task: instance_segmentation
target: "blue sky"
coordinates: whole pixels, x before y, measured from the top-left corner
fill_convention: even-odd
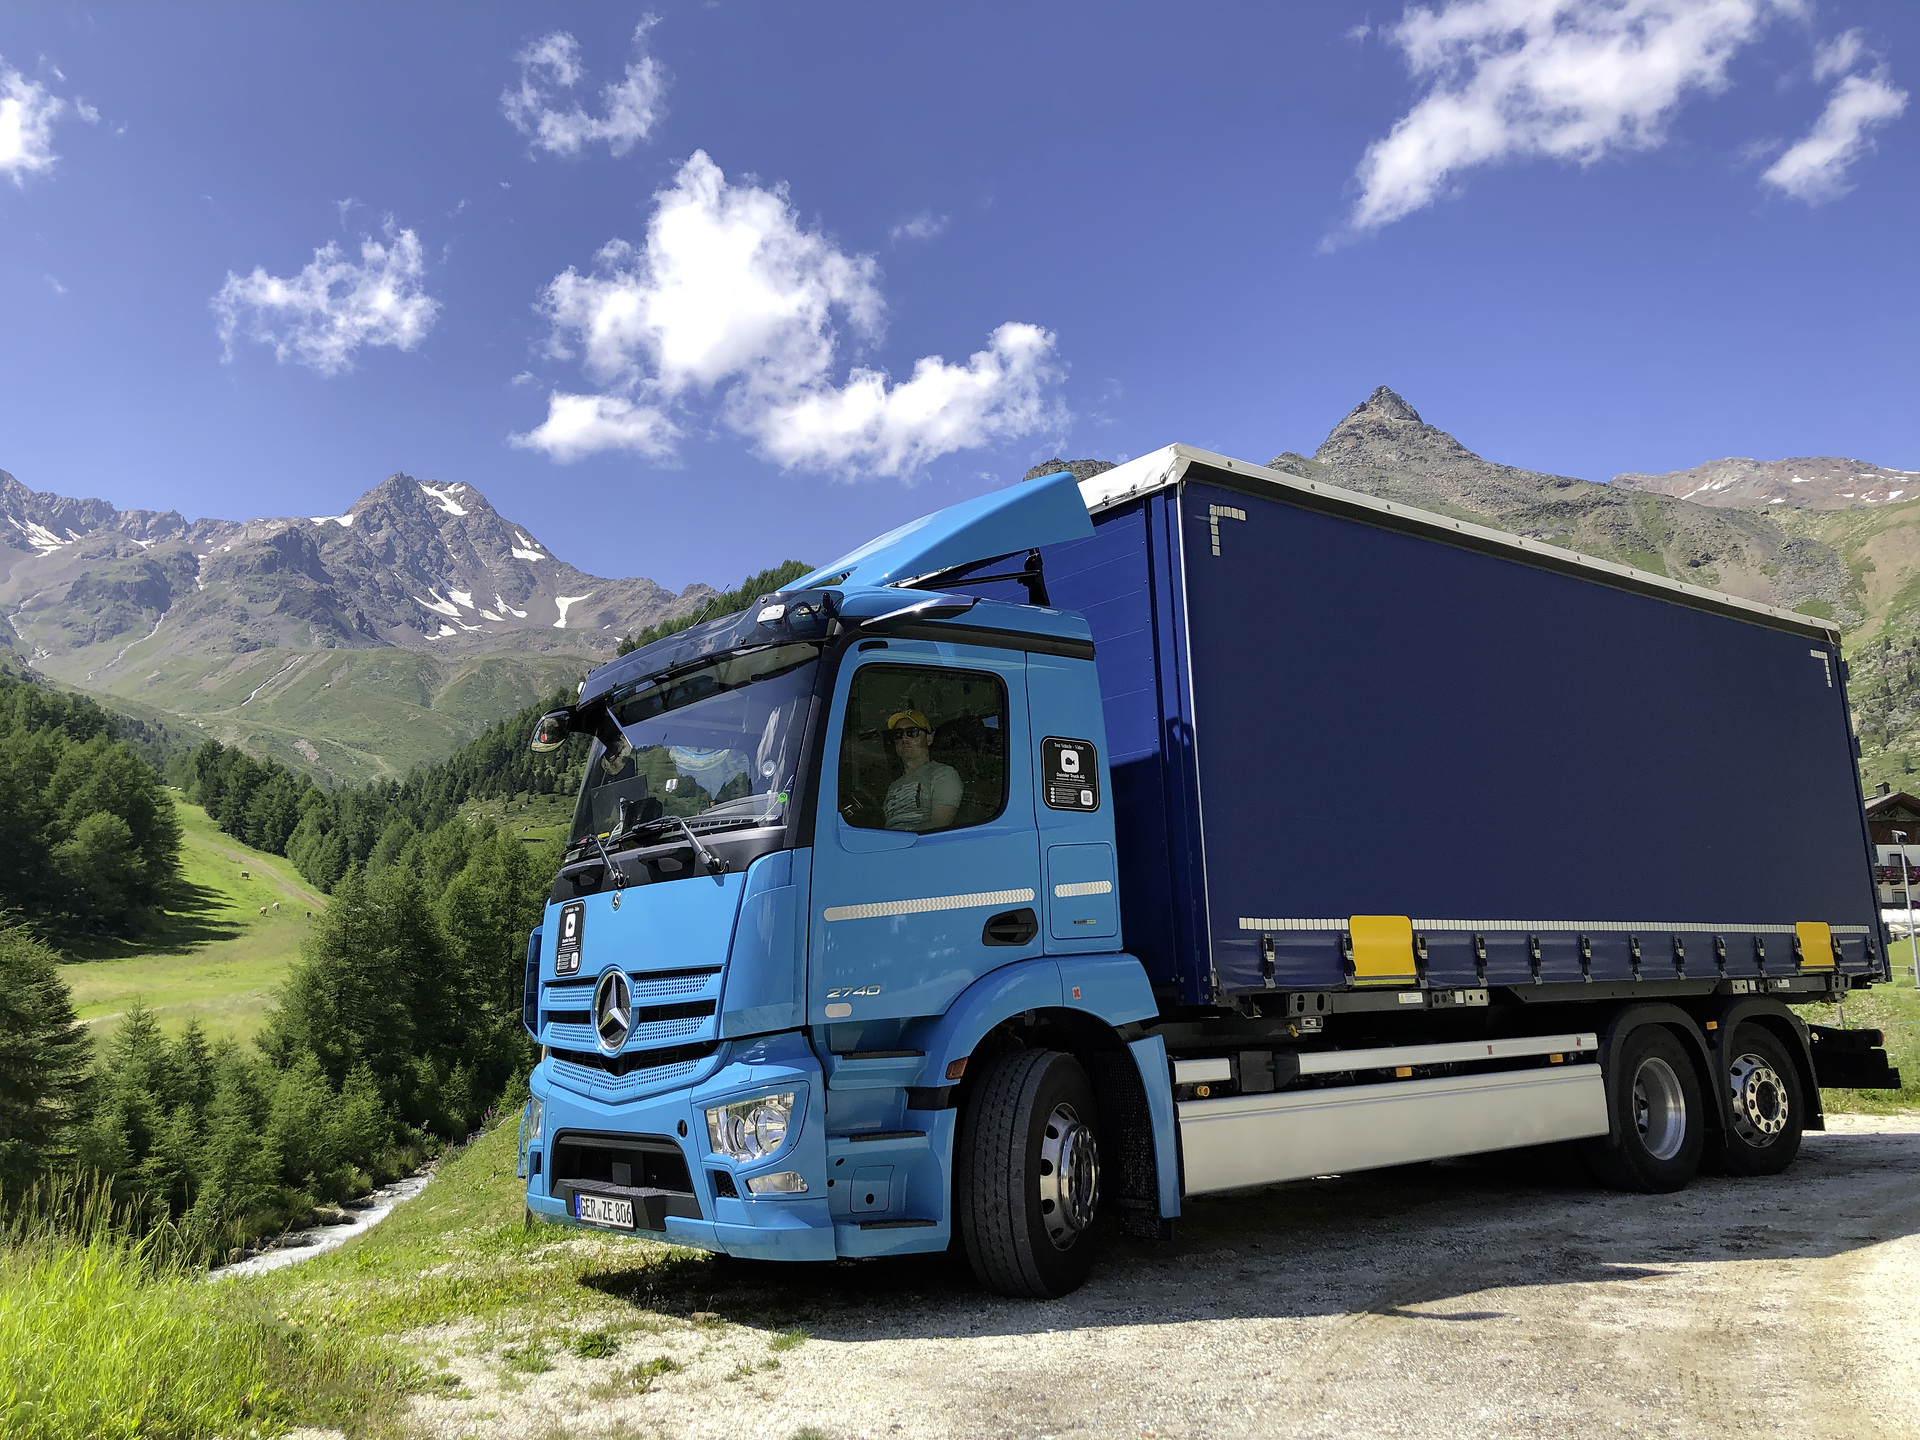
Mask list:
[[[1429,5],[755,4],[708,5],[8,7],[0,27],[0,462],[29,486],[195,515],[332,514],[394,470],[473,485],[584,570],[723,584],[788,556],[820,563],[904,519],[1012,479],[1049,454],[1121,459],[1178,439],[1254,460],[1313,447],[1378,383],[1491,459],[1596,479],[1738,455],[1838,454],[1920,468],[1920,141],[1920,6],[1861,0],[1433,0]]]

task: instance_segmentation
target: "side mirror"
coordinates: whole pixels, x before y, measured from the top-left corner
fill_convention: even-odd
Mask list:
[[[568,710],[558,710],[543,715],[538,722],[531,738],[530,749],[535,752],[547,752],[560,748],[572,732],[572,712]]]

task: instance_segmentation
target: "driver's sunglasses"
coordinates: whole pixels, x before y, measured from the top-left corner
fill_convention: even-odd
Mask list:
[[[897,738],[916,738],[930,735],[930,731],[917,726],[897,728],[894,733]]]

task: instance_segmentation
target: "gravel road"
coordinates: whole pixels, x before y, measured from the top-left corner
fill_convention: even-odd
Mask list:
[[[1192,1203],[1175,1246],[1114,1242],[1084,1290],[1057,1303],[1019,1303],[986,1297],[947,1259],[790,1269],[722,1262],[714,1267],[710,1310],[629,1338],[611,1361],[561,1357],[555,1369],[520,1380],[479,1352],[455,1361],[471,1397],[419,1401],[414,1420],[428,1434],[708,1437],[1024,1437],[1453,1436],[1920,1437],[1920,1117],[1838,1117],[1807,1142],[1794,1171],[1777,1180],[1701,1179],[1681,1195],[1645,1198],[1594,1191],[1549,1156],[1427,1166],[1303,1183]],[[650,1380],[620,1381],[634,1362],[657,1356],[683,1367]],[[811,1338],[777,1353],[772,1334],[797,1315]],[[610,1273],[603,1288],[617,1307],[621,1283]]]

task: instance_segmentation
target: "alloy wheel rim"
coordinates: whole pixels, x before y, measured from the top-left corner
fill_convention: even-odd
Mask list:
[[[1771,1144],[1783,1133],[1790,1117],[1789,1091],[1777,1071],[1761,1055],[1746,1053],[1737,1057],[1729,1068],[1732,1115],[1736,1132],[1750,1145],[1761,1147]]]
[[[1042,1223],[1055,1249],[1068,1250],[1093,1222],[1099,1199],[1100,1166],[1097,1143],[1091,1128],[1082,1122],[1072,1106],[1064,1102],[1056,1106],[1045,1124],[1040,1153],[1038,1189]]]
[[[1645,1148],[1654,1159],[1664,1161],[1674,1159],[1685,1145],[1687,1129],[1685,1098],[1678,1076],[1666,1061],[1656,1056],[1649,1056],[1641,1062],[1634,1075],[1632,1094],[1635,1123]]]

